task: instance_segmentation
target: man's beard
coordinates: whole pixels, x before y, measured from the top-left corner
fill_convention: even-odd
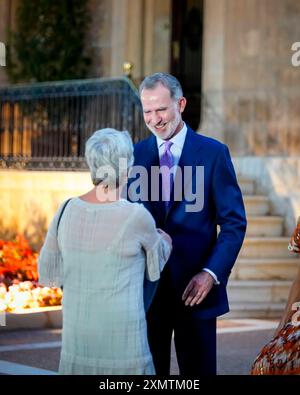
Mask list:
[[[168,122],[166,130],[164,132],[160,133],[153,127],[148,125],[146,125],[149,130],[157,137],[158,137],[164,140],[169,140],[174,134],[177,128],[181,121],[182,120],[181,115],[179,112],[176,112],[176,114],[175,118],[171,121]]]

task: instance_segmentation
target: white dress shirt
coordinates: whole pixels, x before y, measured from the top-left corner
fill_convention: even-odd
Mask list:
[[[174,166],[177,166],[179,162],[183,148],[187,132],[187,127],[185,123],[183,123],[183,126],[181,130],[173,137],[169,140],[173,143],[170,148],[170,150],[173,156],[174,162]],[[159,157],[160,159],[163,154],[165,149],[164,146],[165,140],[162,139],[157,136],[156,137],[157,145],[159,153]],[[214,278],[215,282],[216,285],[220,284],[216,275],[216,274],[209,269],[205,268],[201,269],[207,272]],[[175,176],[176,170],[174,173],[174,178]]]

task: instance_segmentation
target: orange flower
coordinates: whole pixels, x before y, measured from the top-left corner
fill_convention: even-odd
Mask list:
[[[10,279],[16,278],[22,281],[30,280],[31,281],[38,281],[37,264],[38,254],[32,251],[27,240],[21,235],[17,235],[16,239],[13,241],[8,241],[0,240],[0,276],[12,280]]]
[[[20,293],[26,292],[31,294],[30,301],[26,299],[26,304],[24,301],[23,308],[33,306],[53,306],[61,304],[62,294],[62,290],[58,288],[52,288],[42,287],[38,285],[38,275],[37,268],[38,254],[31,249],[27,240],[19,234],[14,241],[10,241],[0,240],[0,288],[6,288],[8,292],[16,292],[16,290]],[[6,311],[10,311],[14,309],[14,307],[7,304]],[[11,285],[13,290],[9,291]],[[30,284],[26,283],[27,280]]]

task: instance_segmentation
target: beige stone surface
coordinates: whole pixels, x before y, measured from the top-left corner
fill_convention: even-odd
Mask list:
[[[233,268],[230,278],[232,280],[293,280],[296,276],[298,268],[299,263],[297,259],[273,258],[240,258],[236,263]]]
[[[298,270],[299,262],[295,254],[290,253],[287,249],[289,238],[282,235],[290,235],[286,225],[288,213],[294,216],[295,212],[292,207],[293,200],[288,201],[287,196],[296,197],[300,195],[294,193],[298,187],[297,173],[298,161],[291,158],[255,158],[233,158],[234,164],[242,191],[246,192],[244,199],[248,223],[246,237],[236,263],[233,268],[229,281],[229,297],[231,308],[230,317],[246,317],[267,318],[280,317],[284,308],[288,295],[290,284],[294,279]],[[281,210],[276,210],[281,202]],[[296,224],[293,220],[292,228]],[[284,199],[281,195],[284,190]]]
[[[49,224],[55,212],[61,203],[68,198],[80,195],[92,188],[89,172],[64,172],[22,171],[6,170],[0,172],[0,237],[4,237],[13,233],[22,233],[29,239],[34,247],[39,249],[44,239],[45,234]]]
[[[246,210],[247,215],[265,215],[269,213],[269,209],[270,209],[269,205],[269,201],[268,197],[264,196],[259,196],[255,195],[253,196],[245,196],[244,198],[244,202]]]
[[[230,304],[230,312],[226,314],[225,318],[255,318],[268,319],[277,318],[277,322],[282,315],[284,310],[285,304],[284,302],[280,303],[259,303],[255,302],[251,303],[247,302],[235,302]]]
[[[238,183],[243,195],[245,196],[247,195],[251,195],[255,194],[256,187],[255,186],[255,180],[250,178],[247,178],[240,175],[238,178]]]
[[[158,71],[169,72],[169,66],[170,41],[171,15],[171,4],[170,0],[112,0],[112,32],[111,41],[112,43],[110,76],[118,76],[123,73],[122,68],[124,62],[128,61],[133,63],[133,71],[132,78],[137,85],[145,75]]]
[[[145,24],[144,43],[144,47],[142,52],[144,67],[143,74],[145,75],[160,71],[161,72],[170,72],[170,58],[171,36],[171,7],[172,5],[170,0],[161,1],[159,0],[146,0],[144,15]]]
[[[8,40],[8,27],[12,26],[13,24],[13,17],[15,6],[16,0],[13,0],[10,2],[6,0],[2,0],[1,2],[0,0],[0,42],[1,42],[5,45],[7,50]],[[0,86],[8,84],[9,80],[6,71],[6,66],[4,67],[0,66]],[[6,59],[6,65],[7,63],[7,57]]]
[[[246,237],[261,237],[268,236],[266,237],[281,236],[283,233],[283,225],[284,219],[279,216],[247,216],[247,226]]]
[[[247,179],[253,179],[255,182],[255,191],[260,194],[266,194],[270,201],[270,214],[282,215],[285,219],[284,234],[289,236],[295,227],[297,217],[300,215],[300,160],[299,156],[285,157],[281,156],[275,157],[234,157],[233,161],[235,169],[238,175]]]
[[[300,13],[300,4],[298,0],[204,0],[203,64],[194,67],[202,68],[203,83],[202,120],[199,130],[228,144],[233,155],[298,155],[300,147],[300,128],[298,103],[300,99],[300,94],[297,88],[300,82],[299,67],[292,66],[291,59],[293,54],[291,47],[294,42],[299,41],[300,33],[299,17]],[[145,75],[158,71],[170,72],[170,58],[172,19],[172,0],[89,0],[92,19],[86,40],[86,52],[93,58],[89,73],[89,77],[100,77],[119,76],[123,74],[123,63],[128,60],[134,64],[132,79],[137,85]],[[13,17],[18,0],[1,0],[0,5],[0,40],[6,40],[6,29],[15,25]],[[0,68],[0,84],[8,81],[4,68]]]
[[[239,255],[240,258],[265,258],[263,257],[272,258],[287,258],[292,257],[287,248],[289,242],[289,238],[283,237],[267,237],[263,238],[254,237],[250,238],[245,239]]]
[[[27,329],[57,328],[62,328],[62,310],[61,306],[55,306],[53,307],[48,307],[36,309],[24,309],[16,313],[6,313],[6,326],[0,326],[0,333],[4,331]]]
[[[299,17],[300,13],[300,3],[296,0],[205,0],[204,15],[204,51],[203,74],[203,93],[206,99],[202,101],[203,113],[201,131],[219,138],[229,145],[235,155],[251,154],[256,155],[293,155],[300,150],[300,131],[299,112],[296,108],[299,101],[299,93],[296,88],[300,83],[300,75],[299,68],[293,66],[291,60],[293,53],[290,48],[295,41],[299,41],[300,31]]]
[[[236,303],[246,303],[250,301],[253,303],[283,303],[285,302],[291,285],[291,281],[286,281],[262,280],[258,281],[252,280],[241,280],[237,281],[233,280],[228,284],[228,292],[229,302]]]
[[[107,77],[111,76],[111,63],[112,43],[111,39],[112,31],[112,22],[111,20],[112,4],[111,0],[89,0],[88,5],[91,18],[90,28],[86,33],[86,43],[85,45],[86,51],[92,62],[90,66],[88,76],[93,78],[102,77]]]

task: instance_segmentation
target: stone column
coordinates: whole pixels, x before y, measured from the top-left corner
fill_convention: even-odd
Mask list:
[[[223,100],[224,78],[224,67],[225,57],[224,53],[225,23],[225,12],[226,0],[204,0],[203,43],[202,97],[201,110],[202,112],[200,129],[201,133],[210,135],[212,137],[222,140],[224,139],[223,121],[224,113]]]
[[[156,71],[169,71],[170,34],[171,18],[171,4],[170,0],[112,0],[112,42],[111,65],[111,76],[119,76],[122,72],[122,66],[124,61],[129,61],[133,63],[133,80],[138,84],[145,75],[150,74]]]
[[[151,74],[155,72],[169,72],[170,68],[170,53],[171,31],[171,0],[146,0],[145,7],[145,24],[144,43],[143,52],[144,74],[145,75]]]
[[[89,0],[88,6],[91,18],[91,21],[89,29],[86,35],[86,51],[91,59],[92,64],[89,69],[89,78],[109,77],[111,74],[111,59],[112,45],[111,41],[112,31],[112,4],[111,0]]]
[[[4,43],[7,49],[8,41],[8,34],[9,30],[13,30],[15,26],[14,16],[16,7],[18,0],[1,0],[0,3],[0,42]],[[0,67],[0,85],[10,83],[6,72],[6,67]]]
[[[111,76],[119,76],[123,74],[123,64],[126,60],[132,62],[134,66],[133,71],[133,80],[139,80],[143,73],[142,57],[143,51],[144,2],[144,0],[112,0],[112,41],[111,64]]]
[[[3,45],[7,46],[7,37],[6,33],[8,18],[8,5],[9,5],[8,1],[1,1],[0,4],[0,41]],[[6,83],[7,81],[7,77],[5,71],[5,67],[4,67],[0,65],[0,85]]]

